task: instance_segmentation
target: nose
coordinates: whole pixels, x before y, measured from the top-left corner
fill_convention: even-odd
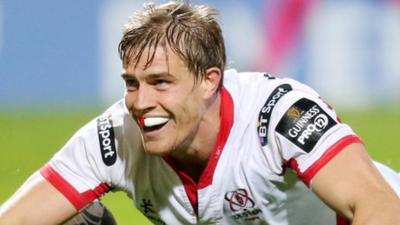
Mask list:
[[[155,93],[149,88],[145,85],[141,85],[136,92],[133,97],[132,106],[134,110],[136,115],[141,115],[147,112],[156,107],[156,100]]]

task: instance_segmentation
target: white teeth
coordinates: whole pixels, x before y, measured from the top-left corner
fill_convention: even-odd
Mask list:
[[[169,119],[165,117],[149,117],[144,119],[144,124],[146,127],[150,127],[162,124],[167,122]]]

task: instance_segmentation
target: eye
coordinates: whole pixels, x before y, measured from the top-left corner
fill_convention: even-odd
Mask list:
[[[154,81],[153,79],[152,85],[153,85],[158,89],[163,90],[167,88],[168,88],[168,86],[171,82],[169,80],[163,79],[155,79]]]
[[[127,91],[136,91],[138,89],[139,85],[138,81],[134,79],[125,79],[125,84]]]

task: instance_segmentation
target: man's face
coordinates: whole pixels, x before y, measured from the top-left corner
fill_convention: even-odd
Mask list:
[[[127,92],[125,98],[126,105],[131,114],[141,129],[143,135],[145,150],[149,153],[159,155],[171,154],[173,150],[183,150],[189,146],[197,132],[202,115],[205,110],[205,102],[203,98],[204,92],[202,86],[202,81],[194,82],[194,75],[188,69],[180,58],[168,48],[158,47],[155,53],[154,59],[151,65],[144,70],[144,67],[148,52],[144,51],[138,65],[128,65],[124,72],[123,77],[125,81]]]

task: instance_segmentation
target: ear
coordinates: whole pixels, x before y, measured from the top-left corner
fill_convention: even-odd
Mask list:
[[[222,71],[217,67],[212,67],[207,69],[204,77],[203,78],[202,84],[204,92],[204,98],[209,98],[213,96],[217,92],[220,82],[222,82]]]

